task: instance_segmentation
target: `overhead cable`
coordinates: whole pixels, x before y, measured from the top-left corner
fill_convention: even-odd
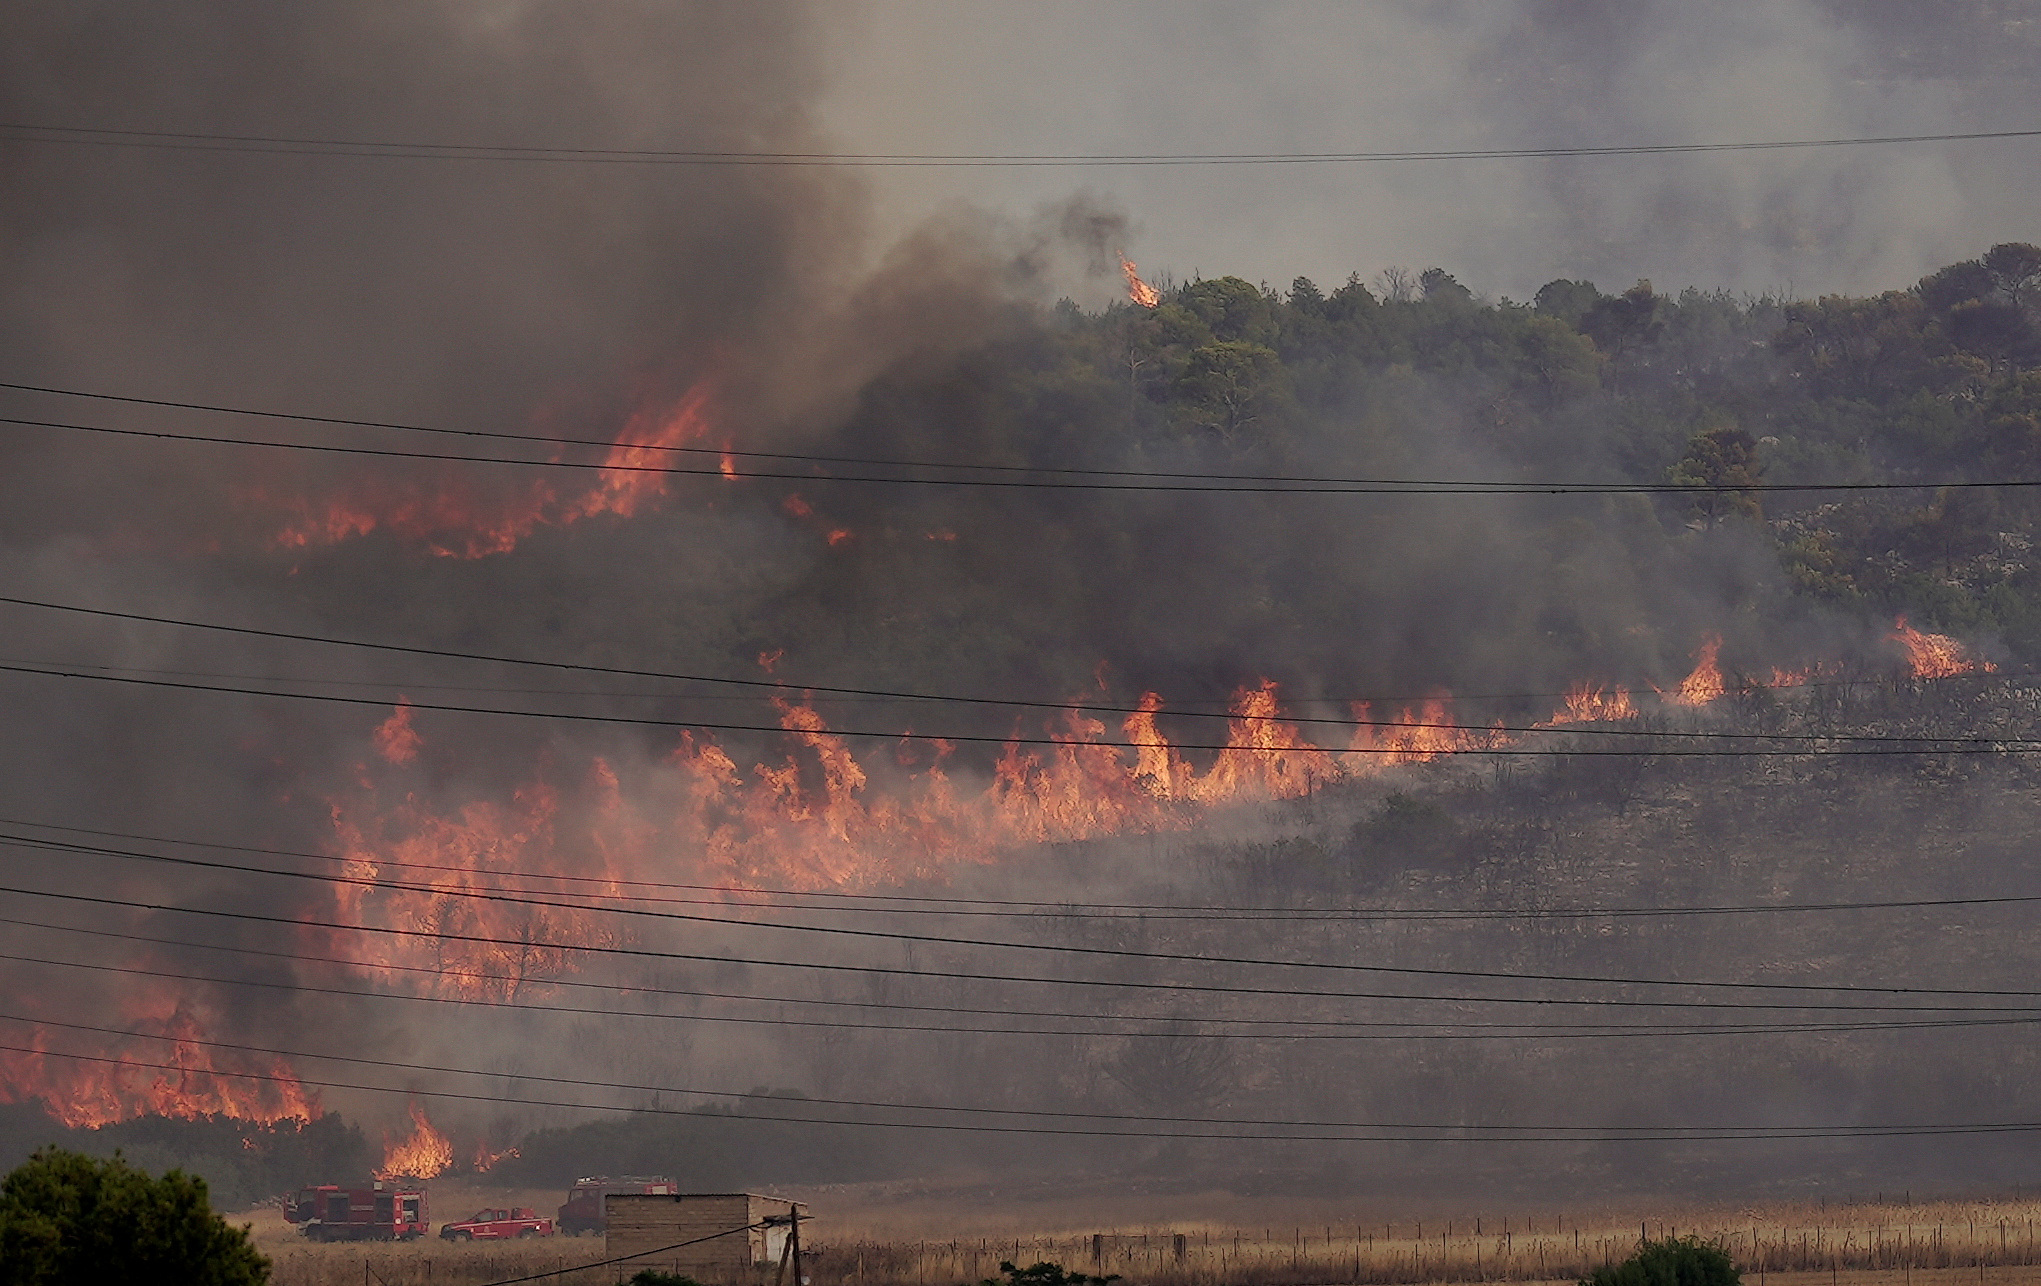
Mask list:
[[[294,442],[2,416],[0,424],[101,434],[118,437],[414,461],[452,462],[632,475],[693,476],[733,482],[754,479],[801,482],[1030,490],[1275,495],[1702,495],[1757,493],[1871,492],[1949,489],[2020,489],[2041,487],[2041,478],[1923,482],[1861,482],[1698,484],[1677,483],[1485,482],[1376,479],[1261,479],[1219,483],[1167,481],[1093,481],[1036,478],[909,476],[727,469],[720,464],[696,466],[642,464],[600,460],[539,459],[465,454],[343,444]],[[605,444],[615,451],[640,451],[638,444],[622,441]],[[977,467],[901,465],[905,468]]]
[[[1370,727],[1562,736],[1587,735],[1647,740],[1656,743],[1649,749],[1470,745],[1437,747],[1280,745],[1130,739],[1077,742],[1052,735],[936,733],[902,729],[826,729],[827,735],[848,738],[964,744],[1064,747],[1078,745],[1120,750],[1158,749],[1217,751],[1256,755],[1407,756],[1413,759],[1470,756],[1549,758],[1626,757],[1646,758],[1904,756],[2041,753],[2041,739],[1935,735],[1746,733],[1615,728],[1575,725],[1544,727],[1356,720],[1357,726]],[[47,678],[72,679],[164,689],[388,709],[395,703],[387,699],[153,678],[65,667],[0,664],[0,672]],[[714,732],[749,732],[781,735],[793,731],[784,725],[497,707],[405,700],[412,709],[527,719]],[[1662,744],[1667,740],[1787,743],[1781,747],[1684,748]]]
[[[228,1042],[0,1013],[0,1021],[283,1059],[341,1063],[413,1073],[429,1073],[532,1082],[543,1085],[728,1099],[932,1114],[1095,1121],[1117,1124],[1222,1126],[1303,1129],[1430,1131],[1466,1129],[1504,1133],[1622,1133],[1646,1131],[1703,1137],[1722,1131],[1742,1132],[1772,1127],[1744,1125],[1698,1126],[1663,1125],[1635,1126],[1379,1121],[1170,1115],[1166,1114],[1014,1108],[888,1100],[858,1100],[761,1091],[727,1091],[690,1086],[624,1082],[349,1056]],[[1808,1124],[1784,1128],[1817,1132],[1810,1137],[1860,1126]]]
[[[715,899],[676,898],[638,893],[605,894],[534,890],[556,896],[607,896],[613,900],[717,906],[778,906],[757,898],[806,898],[778,909],[1022,918],[1253,921],[1263,918],[1284,922],[1430,922],[1703,917],[2016,906],[2041,902],[2041,894],[1990,894],[1962,897],[1847,900],[1819,902],[1643,906],[1621,905],[1530,907],[1400,907],[1379,905],[1339,907],[1159,903],[1066,902],[837,891],[639,880],[497,866],[483,867],[409,861],[377,856],[376,869],[454,873],[469,878],[501,878],[601,885],[607,888],[675,890],[726,895]],[[161,835],[69,826],[32,819],[0,816],[0,824],[115,839],[343,864],[360,862],[360,857],[302,850],[269,848]]]
[[[1483,1134],[1460,1132],[1431,1135],[1404,1133],[1255,1134],[1238,1132],[1102,1130],[1095,1127],[1004,1125],[919,1121],[890,1121],[791,1115],[729,1109],[623,1105],[383,1085],[269,1073],[207,1069],[206,1074],[217,1078],[502,1105],[551,1107],[626,1114],[777,1122],[798,1125],[959,1132],[975,1134],[1065,1135],[1089,1138],[1151,1138],[1223,1140],[1237,1142],[1521,1143],[1526,1142],[1680,1142],[1860,1138],[2041,1132],[2041,1122],[2000,1122],[1902,1127],[1846,1127],[1819,1133],[1802,1127],[1759,1127],[1710,1135],[1675,1133],[1643,1134]],[[0,1051],[122,1067],[190,1073],[189,1065],[1,1044]]]
[[[641,1020],[948,1034],[1268,1041],[1559,1040],[1705,1036],[1790,1035],[1931,1030],[2041,1024],[2041,1011],[1989,1010],[1990,1017],[1865,1020],[1830,1022],[1490,1022],[1468,1020],[1276,1018],[1205,1014],[1191,1022],[1180,1015],[1031,1010],[1011,1006],[983,1007],[737,993],[463,970],[458,976],[463,983],[501,983],[513,991],[536,986],[635,995],[715,999],[792,1006],[1120,1023],[1160,1024],[1140,1027],[992,1027],[955,1022],[909,1023],[691,1013],[541,1003],[468,994],[438,995],[357,989],[0,953],[0,959],[22,964],[336,997]],[[445,969],[148,936],[7,917],[0,923],[117,940],[315,964],[334,964],[376,973],[407,974],[444,983]]]
[[[373,878],[288,870],[1,834],[0,845],[292,879],[355,888],[622,917],[632,919],[985,950],[1033,952],[1124,960],[1456,979],[1717,990],[2020,998],[2041,1000],[2041,990],[1942,988],[1840,983],[1799,983],[1615,977],[1518,971],[1455,969],[1372,963],[1234,956],[1205,952],[1170,952],[1079,944],[1005,940],[751,918],[557,900],[520,893],[405,883]],[[564,944],[528,940],[526,946],[542,949],[582,949]]]
[[[612,666],[400,644],[204,621],[0,594],[0,604],[80,615],[259,638],[458,661],[508,665],[554,671],[708,684],[782,695],[792,692],[832,697],[874,697],[945,704],[1123,715],[1143,714],[1260,723],[1457,731],[1486,734],[1497,731],[1544,733],[1589,732],[1599,735],[1677,736],[1686,739],[1837,740],[1848,734],[1732,734],[1719,732],[1597,728],[1574,724],[1559,726],[1442,723],[1415,720],[1184,710],[1081,700],[1061,701],[911,691]],[[0,672],[47,674],[182,687],[188,685],[94,667],[0,661]],[[1056,738],[942,736],[909,732],[850,733],[831,729],[835,735],[868,735],[889,738],[1065,745],[1070,741]],[[392,700],[279,692],[228,685],[189,684],[200,689],[259,695],[293,696],[361,705],[389,706]],[[560,715],[551,717],[745,731],[785,732],[785,727]],[[520,713],[489,708],[404,701],[415,707],[476,713]],[[1226,745],[1169,743],[1179,749],[1228,749]],[[1319,747],[1264,748],[1256,752],[1321,749]],[[1128,743],[1108,743],[1137,748],[1148,743]],[[1328,748],[1331,753],[1344,753],[1353,748]],[[399,701],[404,683],[384,685],[399,690]],[[1947,739],[1905,738],[1909,741]]]
[[[1568,144],[1442,149],[1199,153],[920,153],[684,148],[666,149],[462,143],[429,140],[277,135],[81,126],[27,121],[0,121],[0,137],[30,143],[368,158],[624,165],[950,168],[1126,167],[1256,165],[1301,165],[1689,155],[2041,138],[2041,129],[1978,130],[1886,135],[1673,143]]]
[[[424,940],[435,944],[472,943],[598,956],[756,966],[818,972],[947,979],[1155,992],[1573,1007],[1874,1012],[2023,1013],[2037,1007],[2007,1004],[1944,1004],[1729,1000],[1711,1001],[1606,997],[1501,996],[1481,994],[1384,992],[998,973],[983,971],[810,961],[586,942],[535,943],[528,938],[408,929],[76,893],[18,886],[0,886],[0,893],[74,903]],[[1888,988],[1853,985],[1746,983],[1588,977],[1581,981],[1605,985],[1628,985],[1968,997],[1975,999],[2041,997],[2041,992],[1979,989]],[[1541,975],[1496,974],[1497,980],[1544,981],[1563,980]],[[1439,970],[1443,976],[1485,977],[1471,972]],[[1422,970],[1384,970],[1420,974]]]

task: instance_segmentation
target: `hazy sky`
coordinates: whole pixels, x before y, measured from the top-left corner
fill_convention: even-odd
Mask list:
[[[1249,4],[1140,0],[1101,4],[1044,0],[877,0],[837,13],[836,78],[820,105],[822,124],[855,150],[1007,153],[1385,150],[1820,138],[2031,127],[2041,26],[2032,0],[1683,4],[1654,0],[1296,0]],[[1018,214],[1083,189],[1123,208],[1135,225],[1128,251],[1153,273],[1238,274],[1284,286],[1299,272],[1330,282],[1393,264],[1448,267],[1480,292],[1524,296],[1555,275],[1587,275],[1612,288],[1649,275],[1662,287],[1688,284],[1803,293],[1886,289],[2006,239],[2041,240],[2039,141],[2002,141],[1677,157],[1230,167],[884,171],[877,180],[886,224],[899,225],[959,199]]]

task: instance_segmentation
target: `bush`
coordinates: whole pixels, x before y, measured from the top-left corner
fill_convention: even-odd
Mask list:
[[[1001,1261],[1000,1269],[1005,1275],[1005,1281],[989,1278],[980,1282],[978,1286],[1105,1286],[1120,1279],[1117,1274],[1102,1277],[1070,1272],[1053,1262],[1038,1262],[1025,1269],[1018,1267],[1010,1261]]]
[[[106,1160],[46,1147],[0,1181],[0,1286],[104,1286],[108,1283],[146,1283],[150,1286],[265,1286],[271,1265],[249,1242],[247,1228],[234,1229],[211,1210],[204,1181],[174,1170],[155,1180],[117,1156]]]
[[[1645,1242],[1636,1255],[1620,1264],[1599,1269],[1581,1281],[1580,1286],[1739,1286],[1740,1275],[1729,1255],[1717,1246],[1702,1243],[1696,1236]]]

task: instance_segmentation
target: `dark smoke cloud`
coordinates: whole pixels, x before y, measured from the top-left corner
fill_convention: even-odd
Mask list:
[[[1129,387],[1067,379],[1055,296],[1105,290],[1134,238],[1165,248],[1165,267],[1329,277],[1391,261],[1466,263],[1476,284],[1522,290],[1560,273],[1753,284],[1911,272],[1950,241],[1944,163],[1820,159],[1780,171],[1745,162],[1324,176],[1233,172],[990,189],[1004,200],[871,214],[865,177],[835,169],[579,166],[85,148],[0,141],[0,351],[20,381],[444,425],[601,436],[711,376],[714,445],[817,445],[843,454],[1117,464]],[[0,486],[0,584],[43,596],[321,632],[602,663],[755,675],[761,653],[801,679],[1046,696],[1155,684],[1175,701],[1215,703],[1264,674],[1309,700],[1457,688],[1547,692],[1592,668],[1676,680],[1708,627],[1751,660],[1862,641],[1863,622],[1750,611],[1779,589],[1768,551],[1737,530],[1674,540],[1645,506],[1386,505],[880,493],[784,488],[685,480],[635,518],[536,526],[509,553],[465,560],[384,528],[328,547],[277,548],[274,497],[337,494],[414,477],[485,503],[511,503],[530,479],[506,471],[289,460],[238,450],[93,439],[10,428]],[[1319,10],[1024,6],[965,28],[872,10],[875,77],[960,35],[1011,42],[1008,59],[957,57],[975,97],[945,105],[940,78],[895,95],[892,109],[955,122],[954,148],[1345,146],[1358,128],[1413,146],[1676,127],[1698,137],[1790,120],[1850,133],[1899,116],[1849,77],[1879,66],[1908,100],[1929,75],[1830,10],[1788,5],[1738,22],[1665,6],[1358,6],[1333,42]],[[821,150],[889,122],[831,98],[846,20],[802,5],[585,4],[11,9],[0,22],[0,121],[445,142]],[[1592,1109],[1644,1121],[1684,1093],[1731,1116],[1751,1081],[1701,1068],[1656,1097],[1629,1053],[1548,1054],[1532,1077],[1509,1051],[1146,1053],[1132,1040],[1061,1057],[959,1034],[802,1033],[419,1013],[302,995],[185,987],[219,1034],[517,1071],[897,1097],[1181,1110],[1240,1098],[1271,1114],[1560,1116]],[[450,820],[473,808],[529,817],[549,789],[564,800],[532,849],[587,863],[611,780],[627,809],[679,808],[674,734],[418,715],[425,748],[402,769],[378,761],[371,730],[388,714],[10,677],[0,759],[9,809],[59,821],[289,848],[331,849],[334,803]],[[1449,845],[1370,830],[1383,793],[1373,787],[1298,810],[1220,818],[1194,839],[1075,845],[945,875],[985,895],[1235,901],[1367,886],[1410,901],[1749,897],[1828,878],[1826,849],[1712,870],[1714,840],[1759,853],[1767,830],[1723,805],[1700,836],[1664,821],[1662,863],[1640,863],[1620,830],[1497,811]],[[1334,411],[1337,441],[1256,446],[1286,469],[1474,475],[1536,464],[1544,477],[1609,468],[1573,455],[1564,424],[1500,425],[1483,393],[1397,376]],[[8,656],[205,675],[278,676],[386,700],[436,684],[544,688],[530,675],[7,612]],[[1750,937],[1435,937],[1323,930],[1288,941],[1299,953],[1654,972],[1669,958],[1802,968],[1797,946]],[[331,890],[80,857],[13,856],[21,878],[150,900],[328,917]],[[591,979],[986,1005],[982,988],[819,983],[758,966],[611,967]],[[859,1160],[865,1174],[942,1164],[1186,1166],[1183,1150],[1115,1145],[929,1150],[917,1141]],[[1270,1151],[1252,1162],[1361,1188],[1437,1155]],[[21,970],[8,985],[63,1012],[120,1017],[134,988]],[[1899,1111],[1874,1076],[1887,1045],[1846,1063],[1791,1110]],[[318,936],[77,909],[70,921],[288,949]],[[769,705],[665,694],[646,702],[599,694],[574,708],[744,723],[778,717]],[[220,421],[21,397],[20,415],[217,430]],[[809,958],[935,967],[983,962],[968,950],[816,947]],[[1157,434],[1148,467],[1221,467],[1231,448]],[[287,982],[318,971],[170,950],[151,957]],[[1897,888],[1935,886],[1925,843],[1886,855]],[[757,952],[753,935],[645,931],[676,948]],[[1770,60],[1705,84],[1678,74],[1762,45]],[[778,740],[730,736],[736,771],[784,760]],[[1567,1156],[1584,1183],[1622,1174],[1632,1157]],[[1868,809],[1863,838],[1898,825],[1868,789],[1835,805]],[[1964,200],[2031,181],[2011,172],[1965,177]],[[961,790],[985,785],[992,751],[951,763]],[[1722,1180],[1719,1157],[1670,1171],[1676,1183]],[[850,706],[831,715],[892,728],[900,710]],[[675,851],[653,878],[691,878],[701,855]],[[1175,930],[1111,927],[1132,944],[1168,945]],[[1936,944],[1918,929],[1894,950],[1911,967]],[[1069,92],[1039,120],[1018,111],[1046,88]],[[1240,1158],[1215,1147],[1188,1155],[1220,1174]],[[1000,736],[1004,713],[956,726]],[[1875,32],[1917,30],[1897,7]]]

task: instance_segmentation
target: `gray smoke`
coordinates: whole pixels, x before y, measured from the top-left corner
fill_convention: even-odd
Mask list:
[[[970,188],[828,168],[568,164],[103,146],[0,140],[0,345],[8,381],[443,426],[604,438],[705,380],[715,393],[707,444],[997,462],[1113,464],[1138,379],[1043,381],[1025,429],[1001,370],[1061,371],[1058,293],[1105,297],[1122,247],[1168,272],[1339,278],[1388,263],[1447,263],[1480,288],[1525,293],[1555,275],[1761,288],[1891,284],[1998,237],[2032,170],[1939,150],[1470,167],[1007,174]],[[489,514],[589,484],[477,466],[326,459],[10,426],[0,459],[0,584],[11,594],[435,647],[748,676],[766,655],[801,680],[1058,698],[1112,685],[1210,709],[1263,674],[1327,712],[1354,695],[1551,691],[1586,672],[1679,678],[1706,627],[1752,663],[1863,642],[1863,621],[1780,613],[1776,560],[1747,532],[1669,533],[1645,507],[1475,502],[1449,507],[869,492],[685,478],[634,517],[537,524],[503,554],[469,559],[440,503]],[[1995,111],[1965,60],[1987,50],[2020,74],[2025,28],[1981,5],[1925,43],[1926,11],[1780,5],[1740,18],[1684,6],[1468,5],[877,8],[846,20],[835,6],[589,3],[8,8],[0,18],[0,122],[282,137],[728,150],[1157,151],[1660,141],[1961,127]],[[779,718],[766,702],[686,687],[426,661],[5,609],[8,659],[199,683],[263,679],[376,704],[327,707],[69,679],[5,676],[4,815],[279,849],[329,851],[371,800],[397,837],[490,815],[521,835],[508,860],[599,869],[603,840],[684,812],[674,731],[420,713],[417,758],[385,763],[372,735],[398,697],[742,724]],[[130,979],[15,965],[8,991],[114,1024],[181,1000],[225,1038],[502,1069],[505,1093],[552,1098],[513,1073],[1118,1111],[1647,1122],[1694,1104],[1732,1120],[1755,1083],[1698,1060],[1662,1083],[1651,1053],[1282,1044],[1067,1041],[475,1013],[193,983],[150,992]],[[1857,873],[1933,890],[1929,831],[1983,814],[2027,826],[2017,796],[1949,791],[1914,813],[1854,777],[1808,807],[1876,816],[1767,864],[1768,842],[1808,817],[1725,804],[1763,777],[1664,778],[1658,796],[1589,764],[1557,784],[1574,800],[1658,803],[1643,864],[1617,818],[1546,808],[1534,773],[1403,775],[1280,810],[1221,816],[1191,837],[1060,846],[952,868],[904,853],[892,880],[1076,904],[1100,900],[1725,901],[1821,892],[1839,849],[1919,828]],[[1564,425],[1500,423],[1484,395],[1397,377],[1338,412],[1344,435],[1263,456],[1293,470],[1606,473],[1570,453]],[[1837,945],[1749,934],[1422,932],[1331,925],[1278,940],[1301,956],[1637,973],[1800,970]],[[913,1141],[826,1154],[806,1176],[1068,1165],[1384,1186],[1408,1170],[1456,1171],[1439,1153],[1016,1142],[935,1148]],[[1191,996],[1144,1008],[1119,993],[819,976],[704,962],[587,963],[583,979],[856,1001],[1149,1013],[1177,1036],[1248,1008]],[[344,899],[327,886],[8,849],[15,884],[319,921]],[[682,925],[637,940],[684,952],[969,970],[988,958],[966,947],[830,944]],[[11,898],[22,916],[277,951],[360,952],[347,935]],[[1906,1053],[1900,1036],[1841,1055],[1795,1046],[1813,1082],[1767,1107],[1788,1120],[1902,1113],[1878,1070]],[[21,395],[5,403],[20,418],[418,446],[420,441]],[[1268,954],[1266,928],[1075,923],[1071,938],[1216,954]],[[362,975],[300,962],[122,945],[105,957],[302,986]],[[375,530],[331,543],[279,544],[293,502],[335,495],[377,511]],[[1005,735],[1015,718],[842,702],[836,725]],[[739,870],[658,846],[650,879],[784,878],[792,860]],[[929,760],[864,741],[873,801]],[[1389,806],[1390,786],[1433,789],[1466,815],[1449,828]],[[1638,1153],[1559,1150],[1582,1185],[1628,1174]],[[727,734],[736,773],[788,762],[782,738]],[[1227,451],[1181,440],[1154,445],[1147,468],[1216,467]],[[1735,1164],[1716,1153],[1659,1170],[1668,1186],[1723,1183]],[[984,788],[998,750],[965,748],[948,765],[962,792]],[[1960,1103],[1965,1085],[1924,1075],[1904,1083],[1915,1103]],[[1897,973],[1933,958],[1933,925],[1892,948]],[[391,1100],[335,1093],[328,1101],[394,1123]],[[812,800],[827,788],[813,755],[788,776]],[[1764,1176],[1797,1180],[1824,1160],[1795,1153]],[[84,960],[76,940],[37,932],[36,949]],[[1311,1015],[1362,1019],[1384,1011],[1327,1001]],[[934,932],[1023,937],[960,918]],[[2023,859],[1995,849],[1979,878]]]

